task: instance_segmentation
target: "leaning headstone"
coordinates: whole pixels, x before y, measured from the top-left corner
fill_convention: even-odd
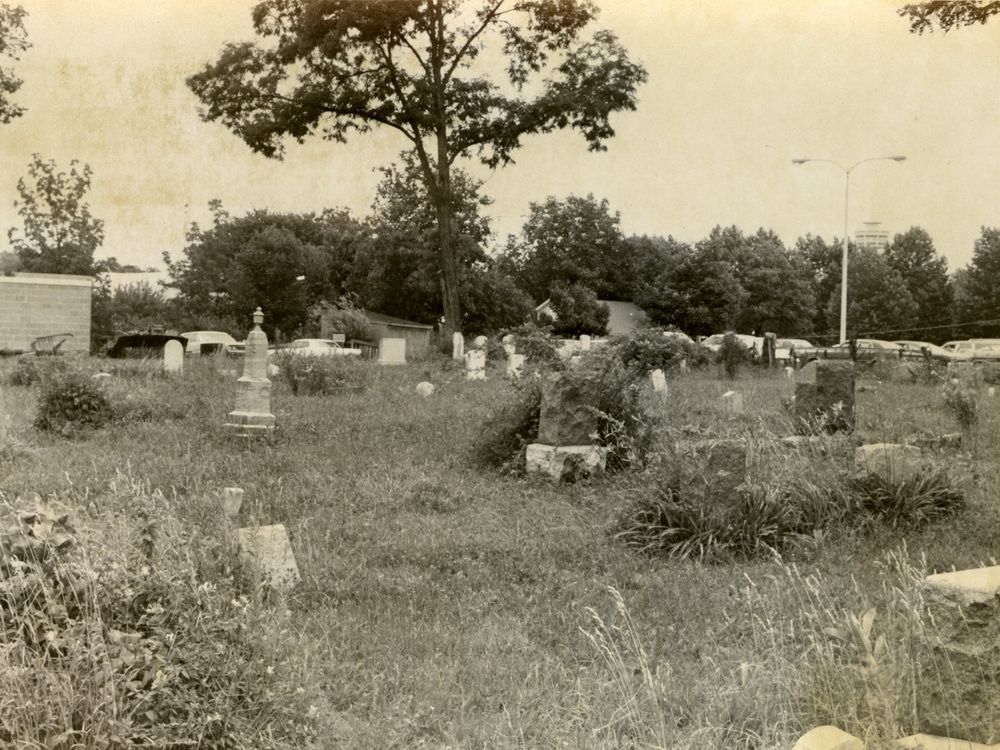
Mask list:
[[[853,431],[855,423],[855,373],[853,363],[842,361],[815,361],[808,364],[796,373],[794,412],[801,429],[808,430],[818,425],[829,432],[842,431]]]
[[[454,360],[462,360],[464,356],[464,335],[460,332],[453,332],[453,353],[452,355]]]
[[[241,554],[259,571],[261,575],[272,588],[285,592],[296,585],[300,580],[300,575],[286,528],[281,524],[238,529],[238,543]]]
[[[267,336],[260,327],[265,317],[259,306],[253,315],[254,326],[246,338],[243,375],[238,379],[235,405],[235,409],[229,413],[225,428],[244,436],[269,433],[275,429],[275,418],[271,411],[271,382],[267,376],[267,361],[268,345]]]
[[[926,637],[919,642],[916,654],[918,681],[916,693],[916,707],[920,731],[987,744],[1000,743],[1000,690],[996,689],[995,676],[1000,673],[1000,565],[928,576],[924,583],[929,628],[925,628]]]
[[[381,338],[379,344],[378,364],[383,365],[401,365],[406,363],[406,339],[396,338]]]
[[[163,368],[165,372],[175,373],[179,373],[183,372],[184,358],[184,346],[178,341],[173,339],[166,342],[163,348]]]
[[[721,400],[724,412],[731,415],[736,414],[742,414],[744,410],[743,394],[738,391],[730,390],[722,395]]]
[[[506,373],[509,377],[516,378],[522,376],[525,360],[525,354],[510,353],[507,358]]]
[[[421,396],[425,398],[429,397],[434,393],[435,387],[431,382],[423,381],[418,383],[415,390]]]
[[[919,474],[925,464],[921,448],[913,445],[882,443],[863,445],[855,449],[854,459],[856,471],[863,474],[874,474],[891,483],[900,483],[908,480]]]
[[[654,392],[663,396],[667,396],[667,384],[663,369],[655,369],[650,374],[650,378],[652,386]]]
[[[465,354],[466,374],[468,380],[486,380],[486,352],[482,349],[474,349]]]
[[[592,345],[592,341],[591,336],[587,335],[583,335],[579,336],[580,348],[581,351],[590,351]]]

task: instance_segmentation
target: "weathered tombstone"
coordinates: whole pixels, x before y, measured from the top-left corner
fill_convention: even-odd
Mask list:
[[[296,585],[301,579],[286,528],[281,524],[238,529],[238,544],[240,551],[259,571],[262,576],[272,588],[285,592]]]
[[[235,409],[229,413],[225,427],[243,436],[267,433],[275,429],[275,419],[270,407],[271,383],[267,376],[267,361],[268,345],[267,336],[260,327],[265,317],[259,306],[253,315],[254,326],[246,338],[243,375],[238,379],[235,405]]]
[[[523,374],[523,370],[525,359],[525,355],[514,353],[509,353],[507,359],[506,374],[511,377],[517,378]]]
[[[784,375],[786,379],[794,379],[794,368],[790,366],[786,366],[784,369]]]
[[[664,372],[660,369],[655,369],[650,374],[650,378],[652,386],[654,392],[666,396],[667,394],[667,384]]]
[[[244,496],[244,489],[237,487],[227,487],[223,489],[222,503],[225,516],[231,520],[235,519],[241,508]]]
[[[796,375],[794,410],[800,429],[808,430],[818,426],[829,432],[854,430],[855,420],[855,375],[853,363],[842,361],[813,361],[802,368]]]
[[[416,387],[416,392],[425,399],[434,393],[435,387],[432,383],[425,381],[419,382]]]
[[[163,368],[165,372],[175,373],[179,373],[183,372],[184,358],[184,346],[178,341],[173,339],[166,342],[163,348]]]
[[[486,380],[486,352],[482,349],[474,349],[465,354],[466,374],[468,380]]]
[[[453,360],[462,360],[464,356],[464,335],[460,332],[453,332]]]
[[[508,356],[512,354],[516,353],[516,343],[513,334],[506,334],[501,340],[502,345],[505,352]]]
[[[487,342],[487,337],[483,335],[478,335],[473,340],[473,348],[477,350],[481,350],[486,348]]]
[[[916,655],[918,680],[915,696],[921,731],[995,746],[1000,742],[1000,694],[993,679],[1000,671],[1000,565],[932,575],[925,578],[924,587],[930,627],[925,628],[927,638],[919,640]]]
[[[991,398],[995,396],[996,392],[996,390],[994,386],[990,386],[987,390],[987,395]]]
[[[526,451],[526,473],[546,475],[557,481],[575,481],[580,478],[600,474],[606,469],[607,448],[591,445],[558,447],[537,443],[528,445]]]
[[[406,339],[396,338],[381,338],[379,344],[378,364],[383,365],[401,365],[406,363]]]
[[[590,351],[592,345],[592,341],[591,336],[587,335],[583,335],[579,336],[580,348],[581,351]]]
[[[591,405],[599,402],[599,384],[582,372],[569,371],[545,383],[544,382],[537,443],[529,445],[527,450],[532,459],[527,466],[528,473],[542,473],[558,479],[575,479],[604,470],[607,450],[594,445],[600,424],[598,414]]]
[[[730,390],[723,394],[721,398],[723,409],[726,414],[742,414],[744,410],[743,394],[738,391]]]
[[[920,472],[924,465],[924,461],[921,448],[913,445],[881,443],[863,445],[855,449],[854,460],[856,470],[860,473],[875,474],[890,482],[897,483],[909,480]]]
[[[681,373],[686,373],[688,368],[688,364],[686,359],[681,359],[679,363],[679,369]]]

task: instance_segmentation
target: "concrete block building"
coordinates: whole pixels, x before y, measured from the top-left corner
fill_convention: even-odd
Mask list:
[[[0,276],[0,350],[29,350],[34,339],[57,334],[73,334],[60,348],[61,352],[80,351],[89,353],[90,345],[92,288],[94,281],[93,277],[55,274],[19,273],[12,276]]]

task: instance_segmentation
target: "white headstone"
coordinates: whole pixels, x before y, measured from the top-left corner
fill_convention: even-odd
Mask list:
[[[227,518],[234,519],[238,514],[241,508],[244,496],[244,489],[237,487],[227,487],[223,489],[223,509]]]
[[[681,359],[679,363],[679,370],[683,373],[687,371],[688,367],[687,360],[685,359]]]
[[[742,414],[744,409],[743,398],[743,393],[731,390],[723,394],[721,398],[724,410],[728,414]]]
[[[580,351],[590,351],[592,342],[591,336],[587,335],[582,335],[579,337],[580,347]]]
[[[667,396],[667,384],[664,373],[661,369],[655,369],[650,374],[651,382],[654,392]]]
[[[794,368],[787,365],[784,369],[784,375],[786,379],[794,379]]]
[[[483,335],[478,335],[473,340],[473,349],[480,350],[485,349],[487,342],[487,337]]]
[[[163,371],[177,373],[183,372],[184,358],[184,347],[178,340],[170,340],[163,346]]]
[[[462,333],[458,332],[453,332],[453,359],[460,360],[464,358],[464,337]]]
[[[515,340],[512,334],[506,334],[501,340],[502,345],[505,352],[508,356],[512,354],[516,353],[516,345]]]
[[[434,393],[435,387],[431,382],[423,381],[418,383],[416,387],[416,392],[424,398],[428,397]]]
[[[379,352],[378,363],[385,365],[398,365],[405,364],[406,360],[406,340],[398,338],[381,338],[379,345]]]
[[[103,383],[109,383],[112,379],[112,374],[105,372],[98,372],[93,375],[91,379]]]
[[[475,349],[466,353],[465,358],[467,379],[472,380],[486,380],[486,352],[482,349]]]
[[[255,528],[241,528],[238,532],[238,543],[241,553],[248,557],[273,588],[280,590],[288,590],[300,581],[300,575],[287,532],[283,525],[272,525]]]
[[[525,361],[525,354],[509,353],[507,359],[506,374],[511,377],[520,377],[523,373],[523,369]]]

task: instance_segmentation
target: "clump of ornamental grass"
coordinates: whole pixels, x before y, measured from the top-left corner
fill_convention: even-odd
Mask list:
[[[940,468],[919,472],[902,480],[888,478],[876,473],[869,473],[853,479],[851,485],[859,518],[863,522],[875,521],[891,528],[908,530],[920,528],[956,515],[966,509],[966,499],[964,494],[953,482],[945,470]]]

